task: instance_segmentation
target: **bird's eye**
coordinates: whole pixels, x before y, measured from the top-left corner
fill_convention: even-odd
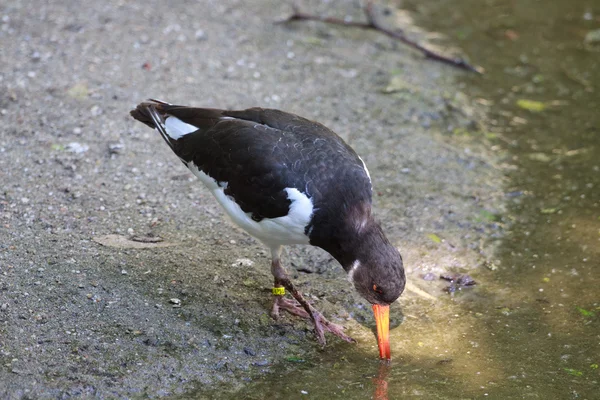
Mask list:
[[[383,294],[383,292],[380,288],[379,290],[376,284],[373,285],[373,289],[376,293],[381,294]]]

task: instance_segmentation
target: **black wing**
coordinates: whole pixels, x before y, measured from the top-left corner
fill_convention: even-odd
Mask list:
[[[197,131],[183,136],[177,140],[167,140],[175,153],[186,163],[192,163],[221,185],[227,184],[225,193],[233,198],[245,212],[251,213],[254,220],[280,217],[288,214],[290,202],[285,188],[295,188],[312,199],[314,210],[313,219],[307,229],[307,233],[311,232],[311,226],[315,221],[328,222],[330,226],[337,217],[336,211],[350,208],[355,204],[368,204],[370,212],[371,194],[371,182],[359,157],[339,136],[321,124],[278,110],[255,108],[237,111],[196,108],[150,102],[140,104],[137,109],[132,111],[132,116],[150,126],[156,126],[148,111],[148,107],[153,107],[163,118],[173,116],[188,124],[198,127]],[[315,232],[313,236],[324,232]]]

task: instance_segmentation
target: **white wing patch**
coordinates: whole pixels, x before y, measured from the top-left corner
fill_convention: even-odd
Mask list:
[[[250,213],[245,213],[234,199],[224,193],[227,182],[218,182],[199,169],[196,165],[191,162],[187,166],[207,187],[233,221],[250,234],[271,247],[288,244],[309,244],[309,238],[304,231],[311,219],[314,209],[312,200],[295,188],[285,188],[291,202],[290,209],[286,216],[274,218],[265,218],[258,222],[253,220]]]
[[[187,135],[198,130],[198,127],[186,123],[177,118],[169,115],[166,119],[164,124],[166,132],[171,139],[177,140],[183,136]]]

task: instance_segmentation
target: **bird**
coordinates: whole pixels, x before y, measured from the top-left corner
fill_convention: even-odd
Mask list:
[[[281,262],[282,246],[294,244],[312,245],[324,250],[337,260],[360,295],[373,306],[380,359],[391,359],[389,336],[389,307],[403,292],[406,280],[402,258],[397,248],[390,243],[372,212],[372,184],[369,172],[362,158],[337,134],[320,123],[280,110],[255,107],[242,110],[228,110],[175,105],[160,100],[150,99],[139,104],[129,113],[133,118],[158,131],[166,143],[188,169],[204,184],[235,223],[271,250],[271,271],[274,278],[272,317],[278,319],[280,310],[311,320],[315,327],[316,338],[321,345],[326,345],[325,331],[349,342],[355,341],[344,332],[343,326],[332,323],[310,304],[293,284]],[[285,297],[286,289],[295,300]]]

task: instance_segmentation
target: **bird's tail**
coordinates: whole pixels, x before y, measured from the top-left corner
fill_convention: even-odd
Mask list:
[[[175,148],[175,142],[179,137],[176,132],[170,132],[166,125],[167,116],[165,110],[165,106],[171,106],[171,104],[155,99],[149,99],[141,103],[133,110],[129,114],[135,119],[158,131],[169,146],[173,149]]]
[[[141,103],[133,110],[130,113],[132,117],[152,128],[156,129],[171,148],[181,157],[176,150],[180,146],[182,142],[193,137],[197,133],[202,133],[208,131],[221,121],[234,119],[227,115],[225,110],[205,108],[199,108],[176,105],[153,99],[150,99]]]

